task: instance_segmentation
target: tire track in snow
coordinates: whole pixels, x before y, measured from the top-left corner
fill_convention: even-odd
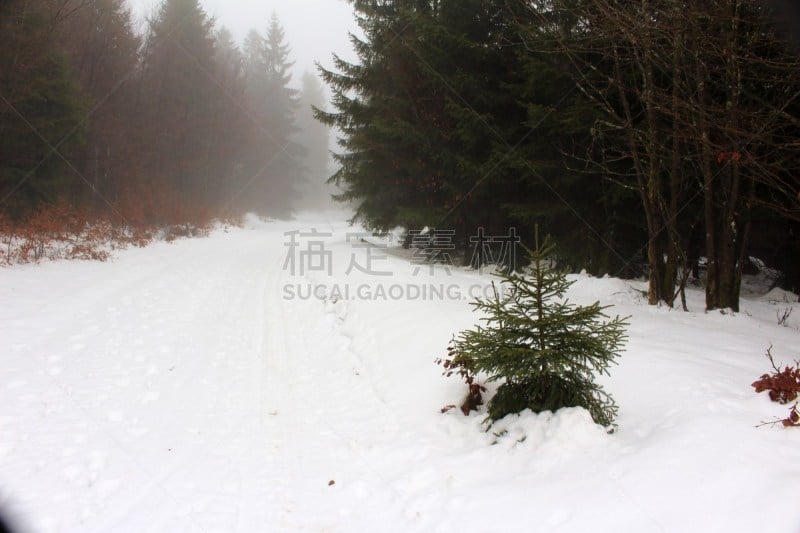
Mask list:
[[[351,330],[344,327],[350,318],[345,302],[320,301],[312,298],[278,302],[285,316],[283,338],[287,359],[281,362],[286,384],[289,412],[284,412],[284,421],[289,429],[285,431],[299,445],[288,448],[286,464],[291,467],[293,520],[289,524],[293,530],[312,524],[335,532],[343,519],[352,524],[365,509],[377,504],[388,509],[397,506],[400,495],[369,460],[373,448],[390,444],[398,430],[396,419],[379,395],[353,346],[355,336],[366,333],[358,328]],[[282,282],[297,282],[284,275]],[[314,283],[313,277],[306,276],[305,281]],[[280,282],[273,293],[279,293]],[[366,522],[363,527],[375,527]]]
[[[0,460],[7,478],[25,480],[14,493],[37,519],[42,531],[68,527],[51,520],[41,499],[61,494],[56,515],[74,518],[86,531],[139,530],[137,524],[181,524],[180,529],[228,530],[238,514],[241,491],[236,457],[249,441],[252,429],[243,423],[255,409],[252,396],[259,382],[251,377],[253,365],[259,359],[250,345],[257,336],[252,330],[258,302],[252,295],[271,247],[251,234],[232,236],[223,242],[193,241],[175,243],[164,257],[145,255],[140,261],[123,259],[117,264],[46,265],[40,269],[21,272],[32,279],[30,312],[17,308],[21,321],[46,330],[48,334],[25,338],[8,364],[28,381],[5,402],[7,407],[37,421],[33,426],[18,418],[8,423],[28,425],[32,431],[3,432],[27,440],[25,449],[9,449],[7,461]],[[55,295],[37,289],[38,277],[55,267],[74,269],[79,274],[72,284]],[[141,512],[160,500],[174,501],[165,515]],[[177,501],[205,503],[211,502],[200,512],[181,508]],[[75,337],[75,345],[57,359],[61,339]],[[47,470],[44,484],[34,482],[33,470]],[[38,397],[23,393],[31,387],[47,393]],[[55,363],[61,367],[58,376],[47,375]],[[37,293],[49,303],[42,313]],[[37,417],[41,402],[51,405]],[[96,483],[86,494],[82,483]],[[123,308],[121,313],[102,311]]]

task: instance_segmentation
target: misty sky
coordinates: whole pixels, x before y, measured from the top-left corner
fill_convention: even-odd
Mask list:
[[[271,13],[276,12],[286,32],[286,38],[291,47],[291,56],[295,63],[295,86],[304,70],[316,72],[313,62],[318,61],[325,67],[332,67],[331,53],[335,52],[349,61],[354,57],[348,38],[348,31],[358,33],[351,6],[344,0],[199,0],[207,13],[216,18],[217,26],[223,25],[230,29],[240,44],[250,29],[254,28],[265,35]],[[152,11],[160,2],[156,0],[128,0],[138,18]]]

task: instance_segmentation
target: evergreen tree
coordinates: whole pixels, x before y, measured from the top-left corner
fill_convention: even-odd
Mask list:
[[[225,203],[220,207],[224,210],[239,208],[238,195],[242,186],[243,170],[241,162],[244,146],[247,140],[248,127],[250,118],[243,103],[246,95],[246,78],[243,54],[234,41],[231,32],[222,26],[215,35],[214,71],[217,82],[215,101],[209,111],[212,115],[213,129],[217,136],[215,143],[212,147],[213,153],[210,170],[217,176],[220,182],[219,201]]]
[[[63,22],[59,31],[62,47],[69,55],[74,76],[79,83],[91,110],[86,119],[86,146],[76,166],[90,183],[90,187],[82,180],[73,180],[74,188],[81,193],[73,195],[77,198],[83,196],[85,204],[92,205],[97,210],[108,210],[107,202],[117,202],[123,190],[135,184],[143,173],[139,131],[135,127],[140,110],[137,100],[139,86],[135,74],[140,62],[139,51],[143,42],[135,30],[129,7],[124,0],[71,0],[69,15]]]
[[[326,105],[326,97],[324,89],[317,76],[310,72],[305,72],[302,77],[302,86],[300,94],[300,106],[297,116],[299,142],[306,150],[304,170],[307,178],[301,188],[304,205],[316,207],[329,207],[332,189],[324,184],[329,176],[330,156],[330,131],[327,126],[314,119],[314,109],[324,109]]]
[[[574,306],[562,297],[571,284],[564,273],[551,267],[550,262],[553,247],[547,238],[542,245],[528,251],[532,261],[529,275],[507,272],[501,274],[502,281],[491,299],[477,299],[472,305],[487,316],[482,319],[486,325],[462,332],[452,341],[450,353],[453,358],[446,366],[468,368],[472,372],[483,372],[489,375],[489,381],[503,381],[487,407],[493,421],[528,408],[535,412],[577,406],[586,408],[597,423],[607,427],[613,423],[617,408],[613,400],[595,381],[595,373],[603,374],[614,361],[625,339],[625,318],[608,319],[598,302],[588,306]]]
[[[532,136],[525,120],[525,107],[519,97],[519,88],[524,79],[524,70],[520,55],[515,53],[516,39],[515,18],[523,14],[503,0],[440,0],[429,16],[418,17],[419,34],[424,37],[415,41],[404,39],[403,44],[413,50],[422,74],[430,80],[424,92],[418,93],[416,105],[426,109],[418,127],[420,137],[433,140],[428,174],[438,197],[444,197],[444,215],[427,221],[427,225],[455,230],[455,242],[463,249],[464,263],[473,259],[473,266],[479,266],[483,258],[473,252],[471,241],[481,227],[489,235],[506,235],[514,222],[509,215],[508,204],[525,198],[521,183],[533,179],[530,169],[538,166],[538,162],[530,162],[528,167],[519,164],[517,150],[525,139]],[[428,113],[437,118],[433,126],[426,124]]]
[[[447,198],[441,186],[441,177],[451,169],[442,164],[431,165],[442,152],[436,142],[438,129],[445,126],[442,122],[443,97],[433,94],[430,77],[421,68],[418,57],[408,44],[418,42],[421,17],[432,16],[429,2],[398,0],[378,3],[368,0],[354,0],[353,6],[365,39],[350,35],[358,60],[353,64],[334,56],[335,71],[320,68],[321,77],[331,88],[334,111],[317,113],[318,119],[343,133],[338,142],[343,151],[333,156],[339,168],[329,181],[343,190],[335,199],[354,204],[355,217],[370,229],[385,231],[399,225],[418,230],[445,213],[444,204]]]
[[[145,113],[147,121],[145,128],[150,152],[150,175],[157,180],[152,185],[160,190],[167,189],[180,194],[188,202],[202,202],[207,200],[215,186],[210,182],[218,177],[209,175],[211,149],[216,140],[210,110],[217,91],[217,82],[214,78],[214,49],[213,20],[208,17],[197,0],[163,0],[155,20],[152,21],[144,55],[144,91],[147,101]]]
[[[265,38],[255,31],[251,31],[245,42],[245,51],[248,81],[247,100],[252,119],[248,141],[244,156],[244,173],[245,183],[242,192],[246,191],[249,203],[246,207],[274,216],[289,217],[294,202],[299,198],[298,187],[302,177],[302,149],[294,139],[297,129],[295,114],[299,105],[298,91],[290,86],[291,80],[290,70],[293,64],[289,59],[290,50],[277,17],[273,12]]]
[[[594,168],[586,165],[586,149],[592,145],[591,130],[599,115],[583,93],[576,89],[562,58],[557,55],[534,49],[535,44],[527,43],[526,47],[517,48],[524,71],[521,81],[512,91],[525,106],[530,135],[525,136],[508,159],[518,177],[509,188],[513,191],[504,206],[510,218],[518,225],[529,228],[538,222],[552,230],[551,234],[558,243],[558,264],[572,271],[584,270],[595,275],[610,273],[634,276],[641,273],[629,261],[647,237],[641,225],[638,212],[629,208],[639,200],[632,189],[620,187]]]
[[[71,75],[67,58],[60,50],[50,25],[46,7],[34,2],[16,0],[0,4],[0,38],[4,42],[0,49],[0,178],[0,212],[18,219],[42,203],[53,202],[65,196],[71,171],[64,159],[71,159],[83,143],[83,106],[78,87]]]
[[[343,152],[335,156],[340,168],[331,180],[345,189],[340,199],[356,204],[356,217],[371,229],[386,230],[399,225],[411,229],[426,227],[454,230],[453,245],[476,268],[484,259],[473,247],[480,227],[488,235],[507,235],[511,226],[530,227],[534,220],[548,220],[562,243],[560,259],[577,269],[586,268],[595,273],[617,272],[624,261],[608,252],[607,242],[628,242],[617,229],[616,212],[624,196],[608,194],[608,183],[597,175],[573,171],[564,166],[564,154],[586,146],[593,115],[569,76],[558,72],[551,54],[534,54],[520,42],[519,26],[531,13],[518,2],[475,0],[441,0],[434,2],[393,1],[380,3],[354,2],[365,39],[352,38],[359,60],[356,64],[336,59],[336,71],[321,71],[333,91],[335,112],[317,114],[321,120],[340,129]]]

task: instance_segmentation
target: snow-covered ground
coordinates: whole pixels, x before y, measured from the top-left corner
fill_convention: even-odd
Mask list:
[[[300,222],[249,223],[245,228],[214,232],[210,237],[123,251],[108,263],[64,262],[0,269],[0,507],[18,522],[21,531],[148,532],[384,531],[389,532],[703,532],[800,531],[800,428],[753,427],[788,410],[755,393],[749,384],[771,368],[763,353],[770,344],[777,363],[800,358],[800,309],[780,292],[744,300],[739,314],[703,313],[703,293],[689,292],[690,313],[645,305],[642,283],[577,276],[569,295],[572,302],[614,304],[613,313],[631,315],[627,348],[603,384],[619,403],[618,432],[609,435],[578,408],[506,419],[487,432],[483,414],[439,413],[441,406],[459,402],[466,390],[456,378],[445,379],[432,360],[443,355],[452,335],[477,321],[467,301],[486,287],[492,277],[460,269],[428,271],[395,254],[367,247],[338,219],[308,217]],[[776,318],[794,307],[784,327]]]

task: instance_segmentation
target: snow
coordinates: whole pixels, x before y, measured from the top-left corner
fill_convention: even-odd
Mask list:
[[[575,274],[571,302],[613,304],[612,314],[631,315],[626,351],[602,382],[619,404],[618,430],[610,435],[579,408],[509,417],[487,428],[484,414],[440,413],[440,407],[461,401],[466,389],[456,378],[445,379],[432,360],[443,355],[452,335],[476,322],[467,296],[490,286],[491,276],[459,268],[418,270],[396,250],[354,248],[346,233],[358,231],[335,218],[309,217],[293,222],[248,221],[244,228],[215,231],[209,238],[183,240],[122,251],[110,263],[57,262],[0,269],[0,348],[3,378],[0,385],[0,505],[23,532],[331,531],[444,532],[472,531],[723,532],[761,530],[800,531],[800,429],[755,426],[788,410],[753,392],[749,384],[771,368],[764,354],[770,344],[777,363],[800,359],[800,310],[779,326],[776,315],[798,307],[796,296],[782,292],[745,298],[740,313],[703,312],[703,293],[689,290],[689,313],[645,305],[643,283]],[[306,268],[302,273],[286,268],[291,249],[286,232],[313,230],[330,233],[321,241],[332,259],[331,270]],[[286,285],[317,286],[325,296],[334,286],[351,288],[350,298],[286,298]],[[410,300],[409,291],[424,284],[451,290]],[[372,253],[372,273],[349,267],[352,259],[364,266]],[[359,286],[370,299],[354,297]]]

